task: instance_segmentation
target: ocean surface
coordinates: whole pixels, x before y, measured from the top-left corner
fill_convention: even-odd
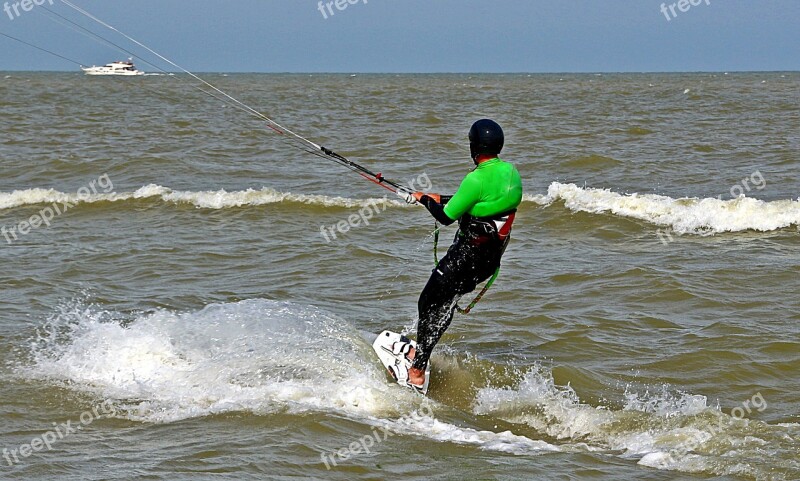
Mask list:
[[[340,166],[297,149],[257,119],[199,91],[186,75],[89,79],[78,73],[1,73],[0,83],[0,479],[107,480],[285,479],[402,480],[800,480],[800,183],[800,73],[485,75],[205,75],[208,81],[301,134],[399,182],[451,194],[471,167],[466,136],[473,120],[494,117],[507,131],[505,159],[518,165],[526,192],[498,282],[469,316],[457,315],[432,358],[432,381],[427,399],[390,383],[371,350],[371,338],[386,328],[414,334],[417,298],[433,266],[433,220],[421,206],[410,206]],[[454,233],[451,226],[441,236],[444,245]]]

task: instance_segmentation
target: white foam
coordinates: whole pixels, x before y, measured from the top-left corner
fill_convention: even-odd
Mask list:
[[[563,184],[554,181],[549,187],[546,198],[532,198],[531,200],[541,204],[562,200],[566,207],[574,212],[607,213],[643,220],[657,225],[670,226],[674,232],[681,234],[706,234],[752,230],[766,232],[800,224],[800,200],[788,200],[768,202],[743,196],[730,200],[723,200],[715,198],[687,198],[675,199],[665,196],[649,194],[621,194],[605,189],[582,188],[572,184]]]
[[[612,420],[613,416],[609,411],[581,404],[575,391],[570,386],[556,386],[551,375],[540,366],[536,366],[526,373],[519,385],[513,388],[483,388],[478,392],[474,408],[475,414],[496,416],[511,422],[527,424],[557,439],[581,440],[598,431],[600,426]]]
[[[523,201],[545,206],[561,200],[573,212],[607,213],[646,221],[657,225],[668,226],[677,234],[708,234],[752,230],[766,232],[800,224],[800,200],[790,200],[767,202],[743,196],[733,200],[686,198],[679,199],[651,194],[621,194],[602,189],[582,188],[575,185],[554,182],[549,186],[547,194],[524,194]],[[70,194],[50,189],[29,189],[0,194],[0,210],[30,205],[45,205],[55,203],[77,204],[104,202],[122,202],[134,199],[150,199],[172,204],[187,204],[206,209],[223,209],[284,203],[291,203],[331,207],[370,207],[374,209],[408,207],[405,203],[391,197],[360,199],[320,195],[288,193],[265,187],[259,190],[251,189],[239,191],[178,191],[155,184],[149,184],[133,192],[121,193],[99,193],[87,195]]]
[[[341,319],[314,308],[273,301],[252,300],[229,304],[212,304],[198,312],[179,314],[161,311],[138,317],[124,327],[109,314],[74,303],[64,307],[47,325],[33,347],[34,364],[26,374],[32,378],[61,382],[112,401],[118,415],[131,420],[162,423],[226,412],[245,411],[258,414],[320,412],[332,412],[403,435],[418,436],[438,441],[477,446],[481,449],[518,454],[529,454],[559,450],[554,445],[505,432],[498,433],[450,424],[437,419],[437,410],[450,411],[430,400],[430,415],[410,417],[406,414],[417,409],[424,398],[389,382],[369,346],[355,329]]]
[[[105,202],[121,202],[133,199],[154,199],[173,204],[190,204],[199,208],[220,209],[248,206],[256,206],[280,203],[296,203],[329,207],[343,207],[347,208],[373,206],[383,207],[388,206],[401,207],[407,205],[403,202],[385,198],[354,199],[339,197],[316,195],[285,193],[266,187],[259,190],[249,189],[241,191],[176,191],[153,183],[140,188],[133,192],[123,193],[98,193],[87,195],[70,194],[51,189],[35,189],[19,190],[8,193],[0,193],[0,210],[30,205],[36,205],[68,202],[74,204]]]
[[[402,206],[406,204],[401,202],[384,198],[354,199],[321,195],[316,195],[285,193],[266,187],[259,190],[250,189],[230,192],[224,190],[195,192],[191,191],[175,191],[158,185],[150,184],[139,189],[131,196],[136,199],[147,198],[159,198],[165,202],[176,203],[188,203],[201,208],[218,209],[247,206],[255,206],[286,202],[308,204],[329,207],[361,207],[369,204]]]
[[[540,205],[547,205],[553,202],[553,199],[549,197],[545,194],[523,194],[522,201],[525,202],[529,202],[534,203]]]
[[[703,396],[696,396],[684,393],[671,393],[664,389],[663,393],[638,395],[628,393],[628,401],[624,409],[615,411],[602,406],[595,407],[582,403],[572,387],[556,385],[550,372],[537,365],[525,374],[520,383],[512,388],[484,388],[479,391],[474,408],[476,414],[497,416],[510,422],[526,424],[557,439],[587,443],[595,448],[622,451],[628,456],[638,456],[662,450],[668,451],[679,446],[687,440],[708,440],[711,434],[694,426],[681,425],[680,419],[711,411]]]
[[[388,429],[395,433],[404,435],[421,436],[437,441],[465,445],[473,445],[483,450],[508,453],[518,455],[530,455],[551,452],[562,451],[559,447],[540,440],[535,440],[522,436],[516,435],[509,431],[497,433],[489,431],[456,426],[428,416],[418,416],[414,417],[403,417],[396,421],[376,421],[373,425]]]
[[[199,312],[182,314],[160,311],[140,317],[125,327],[116,322],[108,322],[90,310],[78,309],[58,316],[36,346],[33,374],[38,377],[65,381],[104,396],[121,400],[131,419],[160,422],[235,410],[262,412],[336,409],[343,412],[371,414],[392,409],[384,374],[376,364],[367,362],[342,345],[363,345],[357,333],[342,321],[315,309],[262,300],[254,300],[231,304],[211,305]],[[67,327],[68,335],[55,336]]]
[[[589,449],[620,451],[625,458],[637,459],[639,464],[658,469],[726,475],[746,474],[758,479],[778,466],[783,470],[795,469],[786,456],[797,450],[791,438],[787,438],[783,428],[746,420],[738,420],[722,413],[718,407],[709,407],[704,396],[669,391],[666,387],[652,393],[626,395],[626,403],[622,410],[591,406],[581,402],[572,387],[555,385],[551,373],[539,365],[527,372],[517,386],[504,388],[483,388],[478,393],[474,408],[476,414],[497,417],[513,423],[523,423],[566,442],[559,446],[563,451],[575,443],[585,443]],[[775,456],[779,452],[783,458],[764,463],[739,463],[738,458],[753,461],[762,458],[766,445]]]
[[[694,473],[703,472],[707,464],[702,456],[689,454],[681,457],[676,457],[669,453],[661,452],[653,452],[645,455],[638,462],[639,465],[645,466],[661,470],[680,471]]]
[[[635,411],[654,414],[660,417],[670,417],[680,415],[697,415],[709,409],[707,397],[700,395],[694,395],[682,392],[678,393],[673,392],[666,385],[662,385],[660,391],[652,394],[648,390],[643,394],[635,392],[625,392],[626,403],[623,409],[627,411]]]
[[[722,474],[759,473],[777,466],[785,470],[794,469],[786,454],[796,452],[796,443],[785,432],[792,429],[732,418],[708,406],[704,397],[662,389],[651,394],[628,394],[622,410],[582,403],[573,388],[556,385],[550,371],[537,365],[526,372],[517,386],[479,389],[473,414],[530,426],[560,441],[558,446],[506,430],[501,432],[479,429],[453,409],[388,382],[368,343],[355,328],[343,320],[313,307],[257,299],[227,304],[212,304],[197,312],[175,313],[161,310],[120,321],[118,315],[76,303],[67,304],[43,327],[41,335],[32,344],[33,365],[14,371],[29,379],[60,383],[111,401],[117,416],[136,421],[163,423],[226,412],[277,413],[332,413],[400,435],[421,437],[439,442],[474,446],[478,449],[522,455],[559,452],[616,451],[645,465],[661,469]],[[756,456],[767,447],[784,457],[766,467],[758,464],[738,465],[734,460]],[[409,417],[427,403],[430,413]]]

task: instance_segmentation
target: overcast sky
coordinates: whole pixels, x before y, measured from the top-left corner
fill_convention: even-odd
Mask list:
[[[800,70],[800,0],[681,0],[681,5],[655,0],[353,0],[338,0],[344,11],[324,0],[321,11],[317,0],[70,0],[191,70],[205,72],[588,72]],[[12,0],[0,15],[0,33],[10,34],[90,66],[128,56],[95,42],[51,20],[39,5],[26,12]],[[0,37],[0,70],[76,70],[75,65]],[[81,17],[58,0],[35,0],[122,45],[131,45],[115,34]]]

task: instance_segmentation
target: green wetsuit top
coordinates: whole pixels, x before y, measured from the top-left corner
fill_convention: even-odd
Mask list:
[[[480,163],[476,168],[465,177],[457,191],[444,207],[444,213],[453,221],[458,220],[465,214],[480,218],[493,217],[516,209],[522,201],[522,184],[520,174],[514,165],[499,158],[495,158]]]

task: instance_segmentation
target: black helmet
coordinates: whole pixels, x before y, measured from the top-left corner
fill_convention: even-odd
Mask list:
[[[499,124],[489,119],[483,119],[474,123],[471,128],[469,134],[471,155],[474,161],[480,155],[484,154],[493,155],[497,155],[501,152],[504,145],[504,134],[502,129]]]

